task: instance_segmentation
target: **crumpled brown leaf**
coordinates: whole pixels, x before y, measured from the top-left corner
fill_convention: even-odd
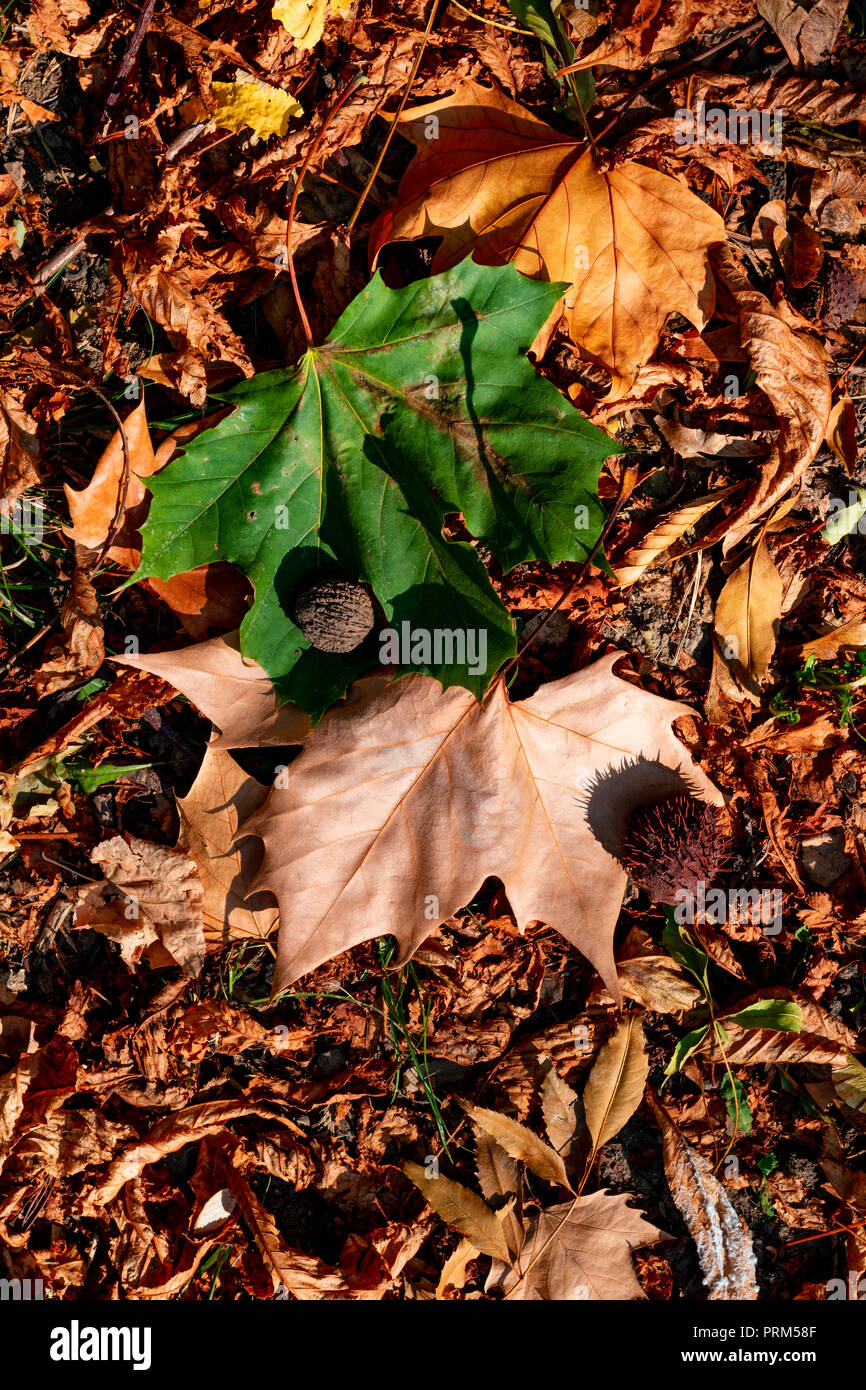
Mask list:
[[[732,296],[738,317],[741,336],[759,385],[770,401],[781,425],[777,442],[735,518],[714,529],[706,543],[725,535],[725,551],[736,545],[751,526],[800,481],[824,441],[831,408],[831,387],[821,347],[814,335],[803,330],[809,326],[781,304],[774,307],[766,297],[752,287],[730,251],[726,248],[714,253],[713,262],[718,277]]]
[[[807,5],[798,4],[795,0],[757,0],[758,13],[772,26],[795,68],[812,67],[823,62],[831,53],[848,8],[848,0],[817,0]]]
[[[176,850],[134,837],[115,836],[95,846],[90,861],[102,868],[110,884],[96,884],[80,889],[75,921],[78,926],[87,925],[119,943],[124,961],[133,966],[146,949],[158,942],[187,975],[196,976],[202,968],[205,952],[203,921],[204,891],[195,861]]]
[[[211,304],[201,286],[194,283],[188,270],[175,262],[177,247],[174,237],[163,237],[153,244],[131,238],[121,243],[122,263],[121,273],[132,295],[147,315],[164,329],[173,347],[185,357],[187,377],[178,381],[179,386],[187,382],[186,391],[193,406],[202,407],[206,400],[205,365],[211,361],[231,363],[249,378],[254,370],[241,340],[218,309]]]
[[[71,585],[61,611],[60,622],[62,633],[60,640],[48,648],[38,670],[33,671],[33,683],[41,697],[63,690],[94,675],[105,660],[102,624],[95,590],[83,570],[76,568],[73,574]]]
[[[26,489],[39,483],[40,477],[37,466],[40,451],[36,423],[10,392],[0,389],[0,500],[8,504],[19,497]]]

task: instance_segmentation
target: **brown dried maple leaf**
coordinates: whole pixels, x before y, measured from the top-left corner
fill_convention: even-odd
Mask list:
[[[495,1265],[487,1287],[498,1287],[511,1300],[594,1301],[643,1299],[644,1295],[634,1273],[631,1251],[658,1241],[664,1234],[647,1220],[642,1213],[628,1206],[629,1195],[615,1195],[602,1191],[548,1208],[526,1226],[522,1245],[513,1267]]]
[[[311,733],[306,716],[290,705],[277,709],[273,689],[256,663],[245,661],[232,639],[219,639],[178,651],[119,659],[170,680],[224,730],[215,746],[246,747],[304,742],[302,754],[280,773],[265,803],[240,824],[240,835],[258,835],[266,844],[263,864],[249,891],[272,891],[280,907],[281,923],[274,983],[275,994],[337,954],[380,935],[393,934],[405,961],[438,926],[470,902],[488,876],[501,878],[520,928],[537,919],[548,923],[588,957],[613,993],[621,1001],[611,943],[628,875],[615,856],[626,819],[635,806],[686,789],[715,805],[724,799],[675,737],[671,725],[689,707],[653,695],[613,675],[617,652],[512,704],[500,679],[480,702],[459,686],[443,692],[437,680],[417,674],[392,683],[377,675],[361,679]]]
[[[443,922],[471,901],[488,875],[501,879],[520,928],[537,919],[550,924],[588,957],[619,1001],[612,942],[627,875],[614,855],[625,818],[635,805],[682,788],[685,778],[703,799],[721,805],[721,795],[677,741],[670,725],[687,707],[643,691],[612,674],[616,653],[513,704],[499,679],[480,703],[462,687],[443,692],[437,681],[419,674],[386,686],[376,679],[357,685],[347,702],[330,710],[260,810],[241,827],[265,840],[264,866],[252,887],[272,890],[280,906],[281,924],[274,984],[275,993],[335,955],[376,936],[393,934],[403,961]]]

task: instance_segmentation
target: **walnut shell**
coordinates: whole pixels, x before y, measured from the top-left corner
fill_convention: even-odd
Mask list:
[[[346,581],[328,581],[305,590],[297,599],[295,605],[295,619],[304,635],[317,650],[333,653],[343,653],[356,649],[372,629],[375,618],[373,605],[369,594],[362,586]]]

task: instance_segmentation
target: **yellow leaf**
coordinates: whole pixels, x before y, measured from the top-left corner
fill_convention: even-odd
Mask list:
[[[290,118],[301,116],[304,110],[288,92],[256,80],[243,80],[235,82],[212,82],[212,91],[217,103],[213,118],[216,126],[237,132],[249,127],[257,138],[286,134]]]
[[[326,13],[345,14],[351,7],[353,0],[276,0],[272,10],[272,17],[278,20],[289,33],[299,49],[309,49],[315,46],[322,37]]]

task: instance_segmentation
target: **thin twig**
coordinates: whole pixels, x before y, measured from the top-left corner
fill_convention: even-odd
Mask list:
[[[325,133],[334,117],[348,98],[366,80],[361,74],[356,74],[331,107],[326,116],[321,127],[312,141],[302,163],[294,185],[287,216],[286,251],[289,274],[293,292],[308,346],[313,347],[313,338],[311,326],[302,301],[296,276],[291,237],[297,200],[308,168],[314,154],[319,147]]]
[[[531,37],[535,37],[532,31],[479,15],[465,6],[457,0],[447,0],[447,5],[451,5],[477,22],[500,29],[506,32]]]
[[[95,144],[104,143],[105,138],[99,133],[109,113],[120,97],[125,80],[133,66],[152,20],[157,0],[144,0],[133,30],[128,47],[117,69],[108,96],[96,125]]]
[[[94,568],[99,569],[122,525],[125,513],[131,470],[131,461],[128,440],[123,422],[113,404],[98,387],[91,386],[92,391],[97,394],[114,418],[120,433],[123,456],[123,467],[116,505],[109,531],[96,559]]]
[[[392,137],[409,96],[434,24],[440,0],[434,0],[425,31],[417,52],[397,110],[391,121],[381,150],[360,196],[359,200],[346,228],[347,232],[351,233],[372,186],[377,177]]]

